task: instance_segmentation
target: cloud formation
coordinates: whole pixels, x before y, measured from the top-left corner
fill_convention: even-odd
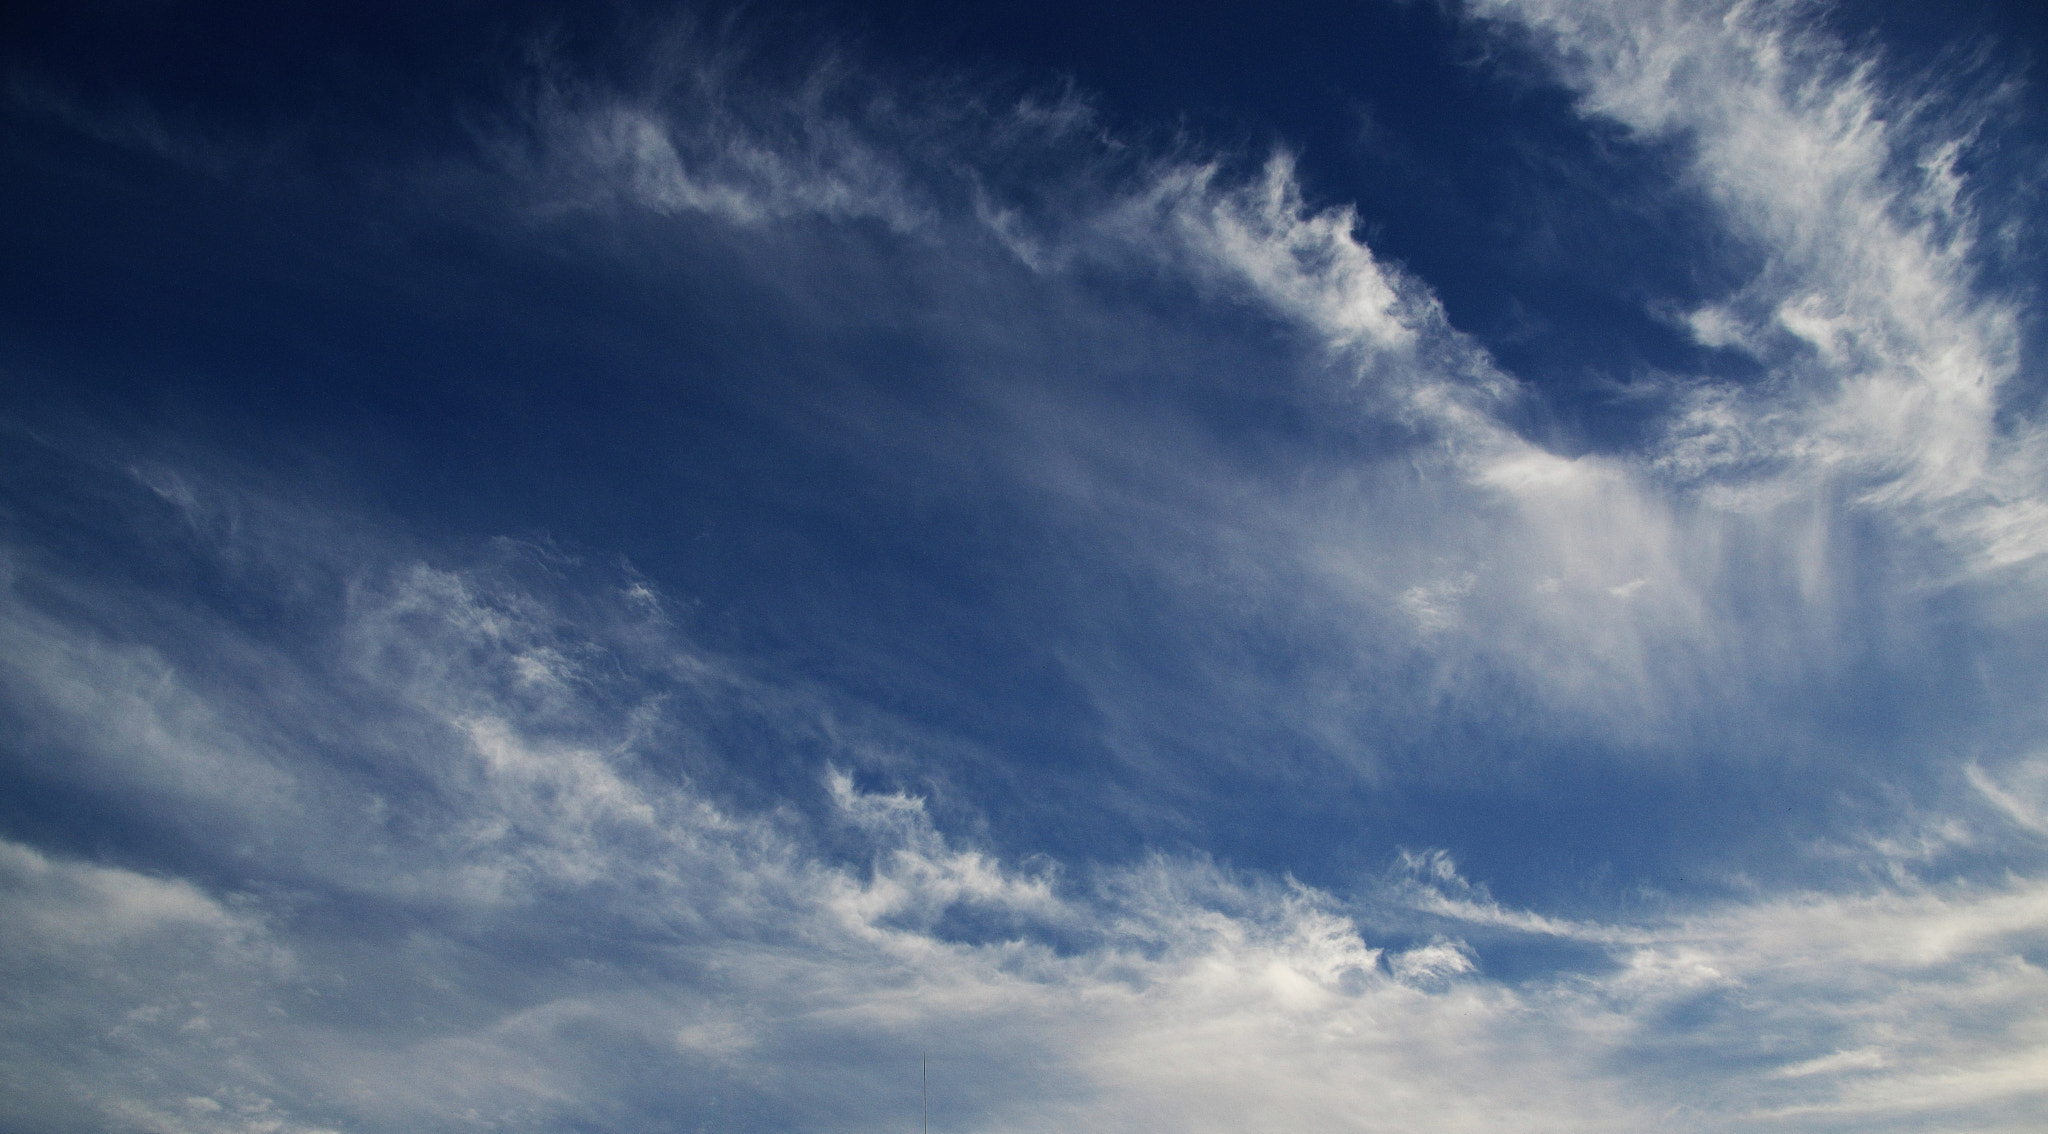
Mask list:
[[[1440,853],[1418,856],[1354,898],[1172,856],[1072,872],[1010,864],[938,832],[917,796],[867,789],[828,762],[823,817],[739,813],[702,794],[665,754],[712,731],[710,718],[768,705],[771,736],[815,727],[684,638],[646,583],[629,577],[574,595],[576,616],[516,577],[567,566],[545,549],[501,544],[467,566],[333,555],[245,521],[200,551],[231,559],[233,542],[268,544],[283,594],[343,594],[287,653],[218,618],[204,632],[212,656],[258,658],[274,678],[311,665],[319,673],[257,687],[184,672],[148,641],[51,612],[47,578],[17,562],[7,605],[12,708],[69,757],[45,774],[94,784],[115,803],[205,818],[193,881],[104,866],[9,841],[4,848],[14,1070],[23,1083],[10,1122],[55,1126],[113,1121],[180,1130],[459,1128],[467,1124],[636,1126],[655,1121],[884,1128],[910,1114],[913,1050],[933,1048],[943,1116],[957,1126],[1227,1129],[1271,1118],[1346,1129],[1637,1128],[1676,1121],[1733,1127],[1952,1119],[1983,1129],[2022,1129],[2039,1098],[2039,1033],[2048,991],[2027,955],[2040,942],[2048,891],[2037,877],[1977,883],[1874,879],[1847,893],[1780,893],[1618,924],[1566,920],[1498,905]],[[1488,958],[1534,942],[1585,946],[1594,962],[1523,981],[1488,976]],[[175,497],[139,490],[138,504],[202,514],[224,488],[187,483]]]
[[[1132,142],[1083,99],[898,81],[839,60],[778,88],[739,57],[681,37],[642,85],[600,83],[552,62],[456,156],[396,181],[446,228],[623,285],[733,361],[711,431],[612,373],[552,403],[562,422],[602,421],[589,455],[705,447],[738,471],[645,461],[588,493],[733,495],[776,574],[721,611],[580,540],[460,536],[201,441],[28,423],[10,429],[0,561],[0,712],[13,810],[0,834],[0,1022],[6,1128],[249,1132],[499,1129],[896,1129],[916,1115],[917,1052],[929,1049],[941,1129],[2026,1130],[2048,1091],[2048,852],[2040,714],[2043,437],[2026,415],[2025,297],[1983,284],[1965,128],[1886,83],[1801,4],[1486,4],[1468,33],[1544,59],[1587,117],[1678,146],[1682,175],[1760,267],[1724,296],[1663,317],[1746,370],[1658,377],[1668,407],[1643,445],[1570,450],[1527,425],[1543,386],[1508,373],[1414,274],[1373,251],[1356,209],[1317,203],[1295,157]],[[1549,887],[1475,876],[1472,860],[1527,864]],[[1594,817],[1586,839],[1547,827],[1559,813]],[[647,357],[686,341],[641,328]]]

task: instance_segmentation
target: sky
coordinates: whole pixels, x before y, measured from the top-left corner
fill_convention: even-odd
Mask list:
[[[0,1134],[875,1132],[2038,1131],[2048,1089],[2048,14],[2027,3],[1774,0],[1378,0],[1290,5],[285,3],[71,0],[0,16]]]

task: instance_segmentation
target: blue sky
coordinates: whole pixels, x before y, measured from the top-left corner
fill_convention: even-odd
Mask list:
[[[916,1128],[927,1051],[934,1131],[2028,1131],[2048,1101],[2048,427],[2043,418],[2044,19],[2026,6],[1479,0],[1216,11],[1118,6],[45,5],[0,27],[0,640],[0,1131],[297,1134],[331,1131],[878,1131]]]

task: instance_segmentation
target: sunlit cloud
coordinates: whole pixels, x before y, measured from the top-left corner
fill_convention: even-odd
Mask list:
[[[1985,282],[1986,201],[1966,159],[1991,118],[1896,84],[1805,4],[1477,3],[1459,18],[1466,44],[1537,60],[1588,128],[1673,148],[1673,192],[1697,193],[1755,270],[1706,302],[1649,312],[1725,369],[1655,375],[1650,424],[1631,442],[1574,446],[1530,424],[1553,391],[1512,369],[1288,149],[1145,138],[1070,86],[1022,92],[966,74],[915,80],[851,51],[790,71],[683,21],[625,79],[539,46],[491,112],[463,107],[460,149],[380,167],[358,207],[385,227],[563,268],[595,299],[568,314],[505,291],[500,326],[560,317],[593,366],[499,356],[463,429],[562,480],[565,498],[644,502],[594,537],[517,498],[459,518],[359,491],[218,434],[24,410],[9,426],[0,530],[0,718],[11,803],[0,831],[2,1126],[217,1132],[502,1129],[899,1129],[918,1117],[920,1053],[930,1053],[935,1130],[2027,1130],[2048,1095],[2048,773],[2039,730],[2044,438],[2026,414],[2028,297]],[[141,152],[177,150],[64,103],[16,94],[14,113]],[[425,291],[368,226],[396,327]],[[754,581],[701,608],[684,563]],[[664,401],[698,367],[716,397]],[[438,423],[436,393],[385,396]]]

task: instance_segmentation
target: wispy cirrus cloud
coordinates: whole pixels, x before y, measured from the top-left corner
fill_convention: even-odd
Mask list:
[[[291,509],[227,484],[184,479],[175,500],[139,488],[134,507],[243,515],[232,529],[201,527],[200,556],[232,571],[252,544],[269,546],[271,593],[313,599],[296,632],[315,647],[283,646],[260,625],[193,608],[219,656],[321,668],[288,707],[198,661],[171,665],[149,626],[93,624],[107,597],[49,604],[49,560],[12,575],[5,620],[23,666],[9,681],[15,719],[39,719],[72,757],[41,774],[94,787],[111,809],[212,815],[192,880],[5,844],[16,1072],[59,1088],[16,1096],[16,1121],[129,1121],[195,1131],[636,1123],[683,1107],[698,1120],[883,1128],[910,1111],[914,1049],[932,1047],[948,1121],[991,1130],[1075,1121],[1116,1128],[1234,1129],[1263,1118],[1359,1129],[1631,1129],[1672,1119],[1740,1129],[1947,1118],[1981,1129],[2022,1129],[2040,1091],[2029,1044],[2048,1008],[2048,989],[2031,963],[2048,898],[2031,877],[1983,883],[1872,881],[1851,892],[1776,893],[1621,922],[1574,920],[1501,905],[1441,854],[1413,855],[1388,887],[1347,898],[1182,857],[1028,870],[937,830],[922,799],[826,771],[817,812],[735,810],[679,772],[677,748],[709,744],[720,715],[757,716],[771,736],[800,737],[835,710],[809,696],[779,697],[690,642],[643,580],[601,572],[550,596],[572,563],[543,548],[502,545],[466,566],[363,554],[374,532],[359,528],[344,565],[301,534],[334,522],[269,526],[246,518]],[[1591,946],[1600,963],[1515,981],[1489,975],[1490,959],[1545,939]],[[744,751],[712,750],[698,759],[744,763]]]
[[[1973,192],[1959,171],[1989,108],[1947,93],[1885,90],[1875,56],[1847,52],[1821,25],[1818,7],[1799,3],[1740,3],[1691,7],[1629,4],[1567,5],[1480,5],[1477,11],[1532,33],[1592,113],[1650,136],[1683,139],[1695,183],[1721,208],[1725,224],[1760,249],[1764,267],[1736,293],[1684,316],[1701,342],[1744,349],[1766,365],[1771,380],[1745,388],[1703,383],[1674,423],[1662,467],[1739,499],[1780,494],[1819,479],[1839,479],[1854,499],[1960,542],[1977,570],[2012,566],[2035,559],[2043,438],[2027,420],[2002,418],[2000,408],[2031,383],[2021,368],[2020,296],[1979,285],[1981,212],[2001,206]]]
[[[1485,8],[1531,28],[1590,113],[1688,141],[1689,174],[1765,267],[1686,325],[1757,364],[1756,380],[1683,382],[1659,440],[1635,450],[1560,452],[1515,424],[1541,389],[1504,372],[1413,275],[1373,251],[1352,209],[1315,204],[1292,160],[1123,141],[1081,100],[895,85],[841,62],[776,88],[718,52],[671,42],[671,69],[635,90],[549,72],[423,198],[473,227],[637,282],[704,254],[786,339],[789,368],[731,395],[783,449],[825,454],[823,487],[759,460],[760,496],[943,584],[833,596],[852,568],[757,597],[826,660],[703,642],[685,595],[544,538],[479,542],[413,533],[253,467],[9,438],[57,470],[14,475],[0,619],[10,775],[77,813],[0,844],[10,1074],[45,1087],[13,1094],[12,1123],[195,1130],[894,1126],[915,1111],[913,1051],[933,1049],[943,1118],[958,1128],[1733,1129],[2024,1129],[2039,1103],[2045,1019],[2037,720],[2007,706],[2036,693],[2038,439],[1999,417],[2001,391],[2021,384],[2015,298],[1976,285],[1956,139],[1887,124],[1882,84],[1794,5]],[[1479,839],[1586,789],[1620,853],[1653,855],[1661,818],[1696,807],[1765,849],[1744,860],[1717,843],[1621,900],[1499,900],[1439,851],[1345,884],[1315,831],[1273,856],[1320,880],[1233,864],[1230,851],[1327,797],[1380,800],[1388,826],[1445,786],[1490,808],[1426,845]],[[1067,731],[1004,747],[929,704],[981,706],[966,623],[1053,673],[1046,708],[996,673],[984,683]],[[1043,833],[1070,816],[1136,829],[1139,852],[1091,854]],[[670,445],[627,382],[593,389],[622,401],[607,448]],[[1920,800],[1849,818],[1775,787],[1799,780],[1813,796]],[[1543,832],[1503,854],[1535,858],[1591,874]],[[846,343],[885,332],[919,347],[873,364]],[[1716,798],[1734,767],[1772,809]]]

